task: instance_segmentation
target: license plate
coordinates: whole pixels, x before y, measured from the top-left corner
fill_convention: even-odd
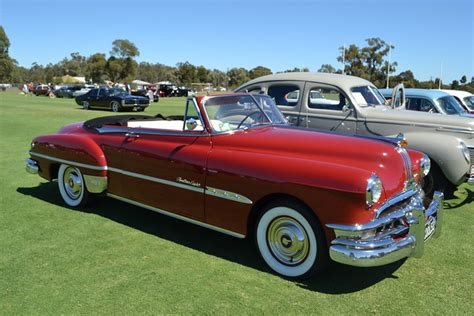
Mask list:
[[[425,234],[424,239],[425,241],[429,239],[432,236],[436,229],[437,219],[436,220],[436,215],[431,215],[433,216],[428,216],[428,217],[425,222]]]

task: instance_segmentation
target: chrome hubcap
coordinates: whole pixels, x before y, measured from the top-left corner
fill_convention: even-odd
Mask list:
[[[309,244],[309,240],[306,232],[302,225],[294,219],[289,217],[279,217],[270,223],[267,232],[267,242],[273,256],[283,264],[293,266],[302,263],[306,258],[309,252],[310,245]]]
[[[113,103],[112,106],[112,111],[114,112],[118,112],[118,104],[117,103]]]
[[[63,180],[64,187],[67,194],[70,198],[75,200],[79,198],[80,198],[83,188],[82,178],[78,170],[70,167],[65,170]]]

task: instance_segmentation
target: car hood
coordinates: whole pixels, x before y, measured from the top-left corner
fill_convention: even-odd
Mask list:
[[[372,140],[364,138],[290,127],[278,127],[272,126],[254,128],[229,134],[221,134],[213,137],[213,147],[228,150],[248,151],[252,153],[269,155],[269,157],[280,156],[277,161],[282,161],[281,169],[290,168],[283,161],[287,161],[291,164],[296,164],[302,160],[314,162],[311,167],[317,169],[320,176],[317,185],[338,190],[352,190],[358,193],[366,192],[367,179],[375,172],[382,181],[386,196],[391,196],[404,189],[405,173],[402,155],[397,152],[397,147],[391,143],[379,140]],[[417,152],[410,152],[413,161],[422,156]],[[412,166],[415,172],[419,169],[413,162]],[[330,172],[330,170],[337,170],[337,172]],[[268,158],[270,164],[272,159]]]
[[[400,110],[394,109],[384,106],[377,106],[375,107],[366,107],[360,108],[360,112],[368,122],[375,121],[385,123],[405,125],[409,124],[413,124],[432,128],[439,131],[449,131],[454,132],[455,130],[462,131],[462,135],[471,134],[470,138],[472,138],[474,134],[474,118],[468,116],[452,115],[447,115],[441,114],[420,112],[407,110]]]

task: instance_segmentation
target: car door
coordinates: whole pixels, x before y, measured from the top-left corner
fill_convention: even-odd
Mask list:
[[[163,120],[129,123],[129,128],[121,146],[121,160],[118,168],[113,168],[109,171],[117,173],[121,176],[121,197],[166,211],[201,220],[204,220],[204,194],[207,157],[211,148],[211,142],[210,135],[204,130],[202,121],[193,100],[189,100],[185,117],[189,118],[190,124],[186,125],[183,120],[167,121]]]
[[[110,106],[109,98],[109,93],[107,88],[100,88],[98,92],[98,94],[95,101],[96,107],[103,108],[109,108]]]
[[[300,114],[300,126],[356,134],[357,130],[357,120],[356,113],[349,99],[342,90],[334,86],[320,83],[310,82],[306,82],[302,99],[302,104]]]
[[[103,88],[99,88],[101,89],[95,89],[91,90],[88,94],[89,94],[88,99],[90,106],[95,107],[100,107],[99,100],[98,98],[101,90],[103,90]]]

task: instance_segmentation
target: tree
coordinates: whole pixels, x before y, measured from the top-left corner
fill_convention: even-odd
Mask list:
[[[229,85],[233,87],[236,87],[241,85],[246,82],[250,79],[248,73],[248,71],[244,68],[233,68],[226,72],[229,79]]]
[[[107,60],[106,66],[105,68],[107,73],[110,80],[117,83],[120,78],[123,67],[121,59],[117,59],[116,57],[112,56]]]
[[[309,72],[309,68],[305,67],[301,68],[295,67],[292,69],[288,69],[282,72],[285,72],[283,73],[292,72]]]
[[[390,81],[392,84],[394,86],[400,83],[403,83],[406,88],[412,88],[417,87],[419,86],[419,82],[415,79],[413,72],[411,70],[407,70],[398,74],[398,75],[391,78]]]
[[[320,68],[319,67],[318,72],[329,73],[336,73],[336,70],[332,65],[328,64],[322,64]]]
[[[467,83],[467,79],[466,75],[463,75],[460,80],[460,83],[463,84],[463,85]]]
[[[453,80],[450,86],[451,89],[454,90],[458,90],[460,87],[459,81],[457,80]]]
[[[103,81],[103,77],[105,74],[106,69],[107,61],[105,57],[105,54],[100,53],[96,53],[87,58],[86,63],[85,75],[87,80],[90,80],[95,83],[102,83]]]
[[[9,51],[10,43],[9,39],[4,30],[3,26],[0,26],[0,82],[12,82],[12,76],[13,70],[16,65],[16,61],[9,56]]]
[[[262,66],[258,66],[250,70],[248,74],[249,74],[250,79],[254,79],[259,77],[272,74],[272,71],[268,68]]]
[[[129,57],[132,58],[136,57],[140,55],[139,51],[135,44],[125,39],[117,39],[112,42],[112,49],[110,52],[111,55],[116,57],[123,58]]]
[[[209,79],[213,86],[216,87],[227,87],[228,85],[229,79],[226,73],[222,71],[215,69],[209,72]]]
[[[196,67],[187,61],[183,63],[178,63],[177,66],[176,75],[178,83],[189,86],[192,83],[196,81]]]
[[[373,82],[376,86],[383,86],[386,80],[387,70],[391,73],[395,72],[397,64],[396,62],[389,62],[385,59],[388,55],[389,51],[395,47],[388,44],[380,38],[370,38],[366,40],[368,46],[360,48],[356,44],[351,44],[348,48],[340,47],[341,54],[336,58],[340,62],[344,62],[343,69],[343,73],[360,77],[361,77]]]
[[[209,70],[203,66],[198,66],[196,72],[197,81],[201,83],[207,83],[210,81],[209,78]]]

